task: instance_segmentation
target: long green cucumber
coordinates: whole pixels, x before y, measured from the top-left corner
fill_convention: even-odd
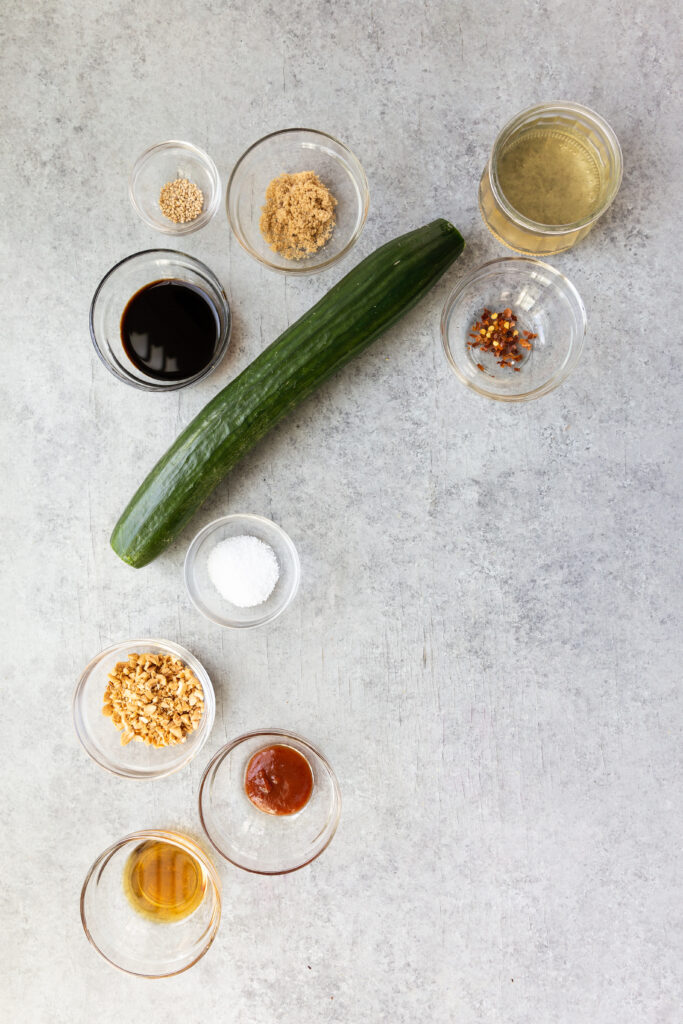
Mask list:
[[[123,561],[137,568],[149,563],[170,544],[225,475],[269,430],[329,376],[363,350],[419,301],[463,250],[464,240],[450,222],[440,219],[386,243],[361,262],[231,382],[192,421],[141,484],[118,521],[111,536],[111,546]]]

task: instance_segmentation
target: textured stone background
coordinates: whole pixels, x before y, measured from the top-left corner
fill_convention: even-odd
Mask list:
[[[680,572],[680,357],[679,192],[673,175],[683,156],[675,121],[676,4],[648,0],[626,7],[611,0],[397,3],[87,2],[33,2],[8,6],[2,18],[2,244],[3,678],[1,1007],[8,1022],[63,1024],[232,1021],[241,1024],[447,1024],[671,1024],[680,1018],[679,754]],[[114,260],[165,241],[136,220],[125,193],[129,165],[146,145],[170,137],[188,138],[211,151],[224,178],[247,145],[272,129],[299,124],[326,129],[349,143],[366,167],[371,187],[370,221],[353,256],[326,275],[293,282],[263,271],[233,242],[222,210],[209,227],[181,244],[215,269],[230,295],[236,323],[230,353],[213,377],[182,393],[154,397],[122,386],[99,365],[88,341],[87,312],[95,285]],[[467,392],[449,371],[439,343],[438,318],[448,290],[465,271],[503,252],[478,219],[476,185],[497,129],[520,108],[551,99],[572,99],[597,108],[613,125],[625,150],[625,182],[612,210],[579,248],[551,261],[577,284],[590,314],[586,353],[574,377],[553,395],[521,407],[499,406]],[[184,976],[157,985],[120,975],[100,961],[83,936],[77,907],[81,882],[92,860],[109,842],[139,827],[172,826],[198,833],[196,798],[201,771],[219,744],[248,728],[271,724],[294,728],[320,744],[338,770],[345,800],[340,833],[320,861],[290,877],[265,879],[222,865],[225,918],[209,956]],[[119,562],[108,547],[108,534],[125,501],[183,423],[357,260],[387,238],[440,215],[453,219],[469,241],[466,253],[423,304],[280,428],[223,485],[168,554],[137,574]],[[103,646],[137,635],[167,636],[195,650],[214,677],[219,705],[216,727],[201,758],[176,776],[149,785],[113,778],[91,763],[74,738],[70,694],[82,666]],[[182,557],[195,530],[227,510],[270,515],[290,532],[302,554],[303,582],[295,606],[271,628],[236,635],[213,628],[192,609],[182,587]]]

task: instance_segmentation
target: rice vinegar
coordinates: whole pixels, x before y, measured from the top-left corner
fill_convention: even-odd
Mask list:
[[[499,241],[515,251],[534,256],[556,254],[569,249],[588,233],[593,225],[614,199],[622,179],[622,158],[619,143],[607,122],[590,109],[574,103],[539,104],[520,113],[503,128],[496,139],[479,184],[479,206],[485,225]]]
[[[594,150],[583,135],[555,126],[539,126],[514,136],[504,148],[498,160],[498,179],[501,190],[511,206],[526,218],[540,224],[552,226],[569,225],[591,217],[600,207],[603,183],[600,167],[594,154]]]

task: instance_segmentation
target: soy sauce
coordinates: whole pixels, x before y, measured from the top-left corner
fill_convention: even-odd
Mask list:
[[[164,381],[183,380],[197,375],[210,364],[215,354],[220,334],[220,319],[214,303],[203,290],[185,281],[174,279],[164,279],[147,284],[132,296],[125,308],[121,320],[121,336],[124,349],[132,363],[147,376]]]

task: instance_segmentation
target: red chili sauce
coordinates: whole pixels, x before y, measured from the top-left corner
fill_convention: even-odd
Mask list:
[[[308,760],[295,748],[282,744],[276,744],[256,752],[249,761],[245,775],[245,789],[247,797],[258,809],[266,813],[276,815],[289,815],[297,813],[307,804],[313,790],[313,775]]]

